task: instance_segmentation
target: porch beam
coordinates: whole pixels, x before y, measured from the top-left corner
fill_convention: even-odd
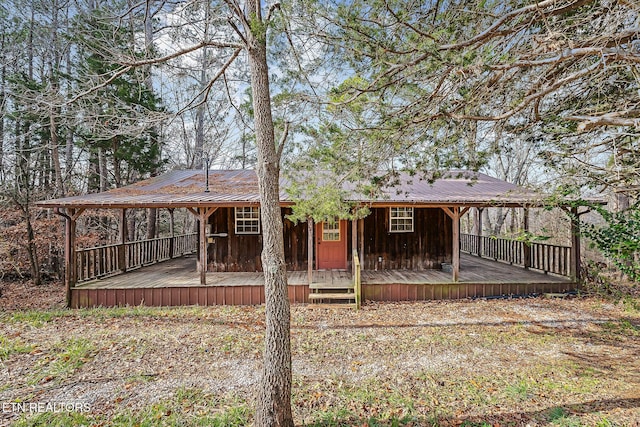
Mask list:
[[[454,212],[452,208],[447,206],[448,207],[441,207],[441,208],[445,213],[448,216],[452,219],[454,219]]]

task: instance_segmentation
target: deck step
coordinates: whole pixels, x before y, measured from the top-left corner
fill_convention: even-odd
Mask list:
[[[357,308],[355,303],[344,303],[340,304],[334,303],[329,304],[327,303],[321,304],[323,303],[311,303],[307,305],[308,308],[315,309],[319,308],[322,309],[331,309],[335,308],[342,309],[352,309]]]
[[[338,300],[342,300],[355,299],[355,293],[348,292],[350,293],[309,293],[309,299],[312,300],[317,299]]]
[[[345,283],[339,284],[317,283],[313,283],[309,285],[310,290],[311,289],[325,290],[323,289],[332,290],[338,290],[342,289],[346,290],[350,290],[354,289],[354,285],[352,284],[343,284]]]

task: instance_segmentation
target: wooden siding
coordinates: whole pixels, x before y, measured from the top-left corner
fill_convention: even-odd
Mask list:
[[[440,269],[443,262],[451,262],[452,256],[452,226],[451,219],[439,208],[414,208],[414,232],[389,232],[389,208],[371,208],[371,214],[364,219],[364,252],[362,262],[362,269],[367,270],[407,269],[413,270]]]
[[[364,255],[361,261],[363,270],[415,270],[440,269],[443,262],[452,262],[452,228],[451,219],[439,208],[414,208],[414,232],[389,232],[389,208],[373,208],[370,215],[364,219]],[[214,237],[208,251],[208,272],[233,272],[262,271],[261,260],[262,234],[235,234],[234,208],[220,208],[210,216],[209,223],[213,234],[227,233],[227,237]],[[283,208],[285,255],[288,271],[303,271],[307,269],[307,223],[294,224],[284,217],[290,213],[290,208]],[[351,239],[347,237],[347,254],[353,250]],[[347,224],[346,236],[351,236],[352,221]],[[348,257],[348,268],[351,269],[351,257]]]
[[[262,241],[262,234],[235,234],[235,215],[234,208],[220,208],[210,216],[211,234],[221,234],[226,233],[227,237],[214,237],[208,248],[208,272],[241,272],[262,271],[261,259]],[[291,271],[301,271],[307,269],[307,228],[306,223],[295,224],[284,217],[291,212],[291,208],[282,208],[283,217],[285,252],[285,259],[287,263],[287,269]]]

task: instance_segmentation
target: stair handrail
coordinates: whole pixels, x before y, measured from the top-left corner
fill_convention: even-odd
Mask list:
[[[360,309],[361,305],[361,266],[357,250],[353,249],[353,263],[352,261],[353,268],[353,276],[355,299],[355,303],[356,309]]]

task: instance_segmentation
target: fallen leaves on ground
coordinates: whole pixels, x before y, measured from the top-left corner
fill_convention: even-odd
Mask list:
[[[533,299],[453,301],[414,303],[367,303],[362,310],[315,309],[305,305],[292,306],[293,408],[297,425],[440,425],[444,426],[637,425],[640,415],[640,314],[636,302],[615,304],[601,299]],[[230,425],[249,423],[261,371],[265,307],[195,307],[161,308],[130,307],[126,308],[80,310],[47,309],[7,311],[0,313],[0,335],[6,348],[0,361],[0,403],[24,401],[89,403],[89,423],[109,425],[124,419],[163,419],[166,425],[175,422],[193,423],[216,416]],[[19,414],[1,413],[0,424],[15,421]]]

